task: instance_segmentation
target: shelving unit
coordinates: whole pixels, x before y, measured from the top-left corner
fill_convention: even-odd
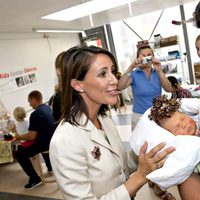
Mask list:
[[[170,41],[163,46],[157,47],[155,48],[154,46],[154,51],[155,57],[161,61],[163,67],[163,71],[166,75],[167,76],[171,75],[176,77],[181,83],[186,83],[187,81],[187,73],[186,69],[187,69],[185,65],[184,58],[183,56],[178,38],[178,36],[172,36],[177,38],[177,42],[170,42]]]

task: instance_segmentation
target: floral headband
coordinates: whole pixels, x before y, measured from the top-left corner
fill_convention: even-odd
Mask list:
[[[148,115],[149,119],[155,121],[159,126],[162,119],[170,118],[172,115],[174,113],[179,109],[180,105],[181,104],[179,100],[175,99],[167,99],[167,96],[165,95],[161,95],[163,96],[159,96],[153,99],[153,105],[150,111],[150,114]]]

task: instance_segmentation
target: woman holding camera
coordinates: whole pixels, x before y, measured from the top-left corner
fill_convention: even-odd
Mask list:
[[[156,97],[161,95],[162,88],[168,92],[172,92],[173,90],[170,82],[167,78],[163,72],[161,68],[161,63],[156,58],[155,60],[153,51],[150,46],[146,44],[138,47],[137,53],[137,57],[122,76],[118,83],[118,90],[122,90],[126,88],[131,85],[133,97],[133,104],[132,127],[132,131],[137,123],[139,119],[146,110],[152,106],[152,99]],[[176,200],[169,192],[163,191],[154,183],[150,182],[149,186],[153,187],[154,193],[162,199],[171,200]]]
[[[118,86],[118,90],[122,90],[126,88],[131,85],[134,102],[133,100],[133,108],[132,127],[132,131],[140,117],[146,110],[152,106],[152,99],[156,97],[161,95],[162,88],[169,93],[173,91],[171,84],[162,71],[161,64],[158,60],[154,58],[154,54],[153,51],[149,45],[143,45],[138,48],[137,53],[137,57],[129,67],[123,75],[119,81]]]

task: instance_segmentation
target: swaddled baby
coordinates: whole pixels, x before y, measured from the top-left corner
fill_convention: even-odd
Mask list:
[[[181,103],[179,99],[167,99],[165,95],[157,97],[153,100],[153,105],[151,109],[150,110],[149,119],[154,121],[160,126],[175,135],[197,135],[198,133],[198,124],[193,120],[191,116],[189,116],[178,110],[180,107]]]
[[[164,96],[154,99],[152,108],[146,111],[139,121],[132,134],[130,143],[134,151],[138,156],[139,150],[145,140],[148,142],[148,151],[157,144],[161,142],[165,142],[168,144],[165,146],[173,146],[177,149],[167,159],[163,167],[156,170],[148,175],[147,178],[158,185],[163,189],[166,189],[170,187],[181,183],[188,178],[193,171],[196,165],[200,160],[200,138],[193,135],[197,134],[197,126],[195,122],[191,117],[186,115],[179,111],[179,106],[181,111],[185,101],[187,106],[185,107],[187,111],[191,110],[195,111],[195,112],[199,110],[200,106],[199,100],[196,99],[194,104],[189,102],[195,100],[191,99],[186,99],[182,100],[168,99]],[[192,106],[196,105],[196,108],[189,109],[190,105]]]

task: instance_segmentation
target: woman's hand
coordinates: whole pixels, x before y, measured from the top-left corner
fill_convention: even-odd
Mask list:
[[[158,73],[161,72],[162,72],[162,66],[159,60],[155,58],[152,59],[152,63],[154,67],[154,68]]]
[[[142,60],[139,58],[137,58],[134,60],[133,61],[127,70],[127,72],[131,72],[136,66],[142,66]]]
[[[139,162],[137,171],[131,176],[129,178],[124,184],[130,196],[130,197],[134,197],[139,189],[145,184],[149,181],[148,180],[146,177],[148,174],[157,169],[162,167],[165,162],[166,158],[166,156],[174,151],[175,149],[174,147],[170,147],[160,152],[159,151],[163,149],[166,144],[167,143],[161,143],[156,146],[150,151],[147,153],[146,154],[147,146],[147,142],[145,142],[141,148],[140,151],[139,158]]]
[[[164,164],[166,160],[166,156],[167,156],[175,150],[175,148],[173,147],[166,148],[165,150],[161,151],[164,147],[165,147],[166,143],[161,143],[156,146],[150,151],[147,154],[146,151],[148,145],[146,141],[142,147],[141,146],[139,157],[139,162],[137,172],[146,179],[146,176],[153,171],[162,167]]]

